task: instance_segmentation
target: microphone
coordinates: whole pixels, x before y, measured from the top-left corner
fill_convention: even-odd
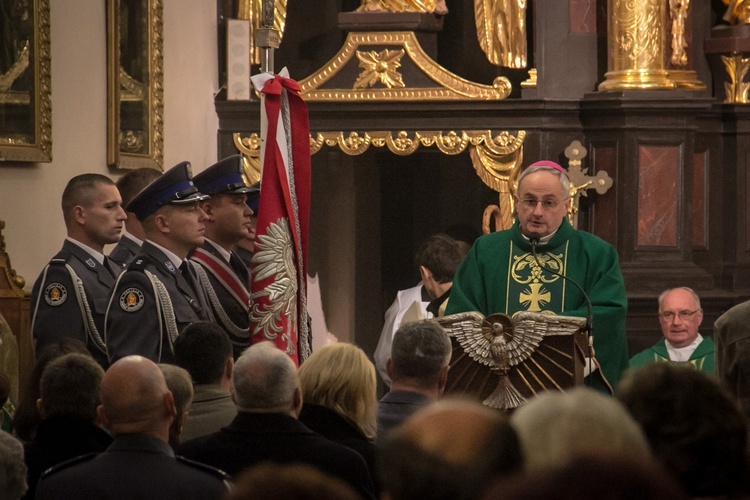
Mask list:
[[[587,309],[587,313],[585,329],[588,338],[591,338],[593,327],[593,318],[592,305],[589,296],[581,286],[574,280],[562,274],[551,269],[545,268],[539,261],[536,251],[536,246],[541,238],[541,234],[534,232],[528,235],[531,245],[531,249],[532,255],[538,267],[542,270],[562,278],[573,284],[581,293],[586,301]],[[592,347],[590,344],[589,348],[591,352]],[[589,344],[592,342],[589,339]]]

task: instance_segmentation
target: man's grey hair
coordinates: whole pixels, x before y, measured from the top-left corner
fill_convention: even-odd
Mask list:
[[[236,404],[239,411],[258,412],[286,412],[293,409],[295,392],[299,387],[299,381],[295,364],[288,355],[269,342],[264,342],[253,345],[245,350],[235,363],[233,375],[233,384]]]
[[[518,434],[528,470],[560,466],[578,456],[603,452],[623,454],[637,460],[647,460],[651,458],[651,450],[642,430],[622,403],[613,398],[586,387],[578,387],[565,392],[549,391],[537,396],[511,414],[511,423]]]
[[[77,353],[69,353],[53,361],[44,369],[40,382],[40,397],[47,418],[57,416],[81,419],[92,423],[97,418],[97,407],[100,403],[100,386],[105,371],[88,355]]]
[[[423,387],[430,387],[439,382],[441,371],[449,364],[452,350],[449,336],[440,325],[432,321],[416,321],[402,324],[394,335],[391,352],[392,374],[392,379],[397,382],[407,380],[411,383],[415,383]]]
[[[691,294],[694,300],[696,305],[696,309],[701,309],[700,299],[694,290],[688,287],[676,287],[674,288],[667,289],[660,293],[658,298],[658,302],[659,310],[661,310],[664,296],[669,293],[675,290],[684,290]]]
[[[551,173],[557,176],[560,180],[564,195],[566,199],[570,196],[570,181],[567,175],[560,171],[549,166],[541,165],[527,167],[519,177],[517,184],[517,192],[521,190],[522,181],[530,174],[541,171]]]
[[[0,497],[9,500],[18,500],[25,494],[28,488],[27,481],[27,469],[24,459],[24,449],[22,443],[8,433],[0,430]]]
[[[181,367],[170,364],[164,364],[160,363],[158,366],[164,376],[168,388],[172,393],[175,404],[175,408],[178,416],[189,410],[194,397],[194,389],[192,379],[188,371]]]

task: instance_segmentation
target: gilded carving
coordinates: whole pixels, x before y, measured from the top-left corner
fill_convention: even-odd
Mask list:
[[[474,83],[448,71],[433,60],[424,52],[413,32],[350,32],[343,46],[335,56],[317,72],[300,81],[301,94],[306,101],[351,101],[355,100],[396,101],[499,100],[508,97],[511,91],[511,85],[506,77],[497,77],[491,86]],[[366,47],[374,46],[382,51],[385,45],[391,51],[403,50],[407,58],[426,76],[435,83],[436,87],[410,87],[408,82],[404,82],[404,87],[382,88],[356,88],[353,81],[349,88],[339,88],[331,89],[323,88],[328,81],[346,66]]]
[[[522,170],[521,166],[523,161],[523,150],[522,146],[509,153],[502,154],[493,152],[483,144],[474,146],[470,150],[470,156],[476,172],[485,185],[498,192],[499,197],[498,205],[489,205],[483,215],[483,230],[485,234],[493,231],[491,222],[494,222],[494,230],[508,229],[513,225],[514,201],[513,196],[516,190],[518,178]],[[522,142],[525,137],[525,131],[519,131],[519,137]]]
[[[608,71],[605,75],[606,79],[598,87],[600,91],[635,89],[675,89],[675,83],[669,79],[665,66],[665,41],[664,28],[666,3],[662,0],[608,0]]]
[[[442,15],[448,12],[446,5],[445,0],[362,0],[362,4],[356,11],[375,12],[416,12],[433,13]]]
[[[481,146],[484,150],[499,155],[509,155],[520,154],[525,137],[525,131],[519,131],[515,137],[505,130],[493,138],[490,130],[466,130],[461,132],[451,131],[445,133],[441,131],[416,131],[411,134],[406,131],[393,132],[389,131],[368,131],[361,134],[353,131],[346,135],[342,132],[319,132],[310,138],[310,152],[315,155],[323,146],[338,147],[346,154],[355,156],[365,153],[371,146],[379,148],[387,147],[392,153],[403,156],[411,155],[420,147],[437,147],[443,154],[454,155],[462,153],[470,146]],[[234,133],[233,139],[238,151],[250,158],[258,158],[260,154],[260,138],[256,132],[246,136],[240,133]]]
[[[362,51],[356,51],[356,55],[360,62],[359,67],[364,69],[354,83],[354,89],[360,89],[370,87],[379,82],[389,88],[405,86],[401,75],[397,70],[401,66],[400,61],[404,54],[404,50],[391,50],[385,49],[379,52],[373,51],[364,52]]]
[[[250,57],[253,64],[259,65],[261,62],[261,48],[255,45],[255,35],[258,29],[263,28],[262,9],[263,0],[239,0],[237,19],[250,20],[250,39],[252,47]],[[285,22],[287,11],[287,0],[270,0],[274,7],[273,12],[273,27],[278,33],[280,42],[283,37],[285,26]]]
[[[750,24],[750,1],[746,0],[723,0],[725,5],[729,5],[723,17],[724,20],[732,24]]]
[[[669,0],[670,16],[672,20],[671,29],[671,44],[672,54],[670,60],[671,64],[678,66],[686,66],[688,62],[688,58],[686,50],[688,46],[685,36],[685,26],[690,0]]]
[[[518,69],[525,68],[527,64],[526,14],[527,6],[527,0],[474,0],[475,21],[478,40],[481,47],[490,62],[495,65]]]
[[[726,97],[724,103],[737,103],[748,104],[748,91],[750,88],[750,83],[743,81],[750,68],[750,58],[743,58],[740,53],[734,53],[730,56],[721,56],[722,61],[729,77],[730,81],[724,83]]]

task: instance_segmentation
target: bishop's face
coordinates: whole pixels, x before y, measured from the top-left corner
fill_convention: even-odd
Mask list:
[[[559,228],[567,214],[570,204],[569,193],[565,193],[559,177],[553,173],[546,171],[538,171],[525,176],[514,198],[521,232],[526,236],[535,235],[542,237],[549,235]]]

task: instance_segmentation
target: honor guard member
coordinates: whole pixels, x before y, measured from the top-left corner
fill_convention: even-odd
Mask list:
[[[227,333],[233,345],[234,357],[238,357],[250,345],[248,304],[250,299],[248,269],[236,252],[238,242],[249,236],[252,228],[252,212],[247,203],[248,194],[258,189],[246,186],[242,173],[243,168],[241,155],[234,155],[222,160],[195,176],[194,183],[200,192],[211,197],[200,204],[207,217],[204,244],[195,250],[191,257],[192,261],[200,266],[199,278],[203,287],[206,291],[215,320]]]
[[[62,209],[67,232],[67,237],[62,248],[44,269],[34,284],[31,300],[32,333],[36,341],[36,352],[40,353],[45,347],[67,337],[74,338],[84,342],[94,358],[104,367],[108,366],[107,353],[103,337],[107,299],[121,268],[109,262],[103,253],[104,245],[117,242],[127,216],[121,205],[121,197],[113,181],[107,177],[99,174],[82,174],[71,179],[65,188],[62,197]]]
[[[122,234],[119,241],[109,255],[109,259],[124,268],[134,259],[145,239],[145,233],[140,222],[133,212],[127,212],[128,217],[125,223],[125,229]],[[116,184],[122,198],[122,206],[127,206],[130,202],[140,191],[157,178],[161,176],[161,171],[144,167],[130,171],[118,180]]]
[[[116,284],[110,296],[105,324],[105,339],[111,363],[125,356],[137,354],[158,362],[174,363],[173,343],[180,331],[188,325],[201,320],[213,320],[204,291],[197,280],[195,268],[186,258],[192,250],[203,244],[206,215],[198,203],[208,197],[200,193],[193,184],[190,163],[182,162],[170,169],[140,192],[127,206],[142,223],[146,237],[139,254],[129,265]]]
[[[250,269],[252,263],[252,259],[255,248],[255,244],[256,230],[260,197],[260,181],[250,186],[254,191],[247,194],[247,204],[252,211],[250,233],[246,237],[239,241],[235,250],[236,255],[240,257],[247,268]]]

